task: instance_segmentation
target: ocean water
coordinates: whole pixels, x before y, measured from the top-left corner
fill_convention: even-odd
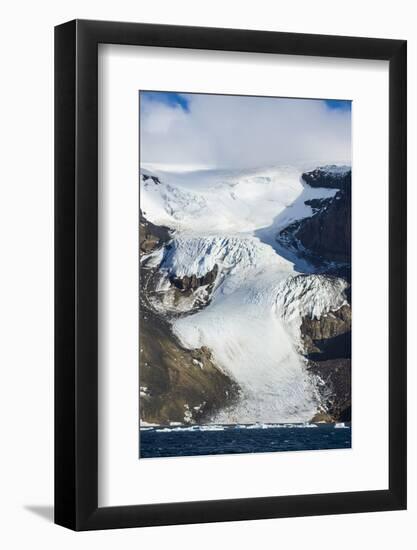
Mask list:
[[[292,451],[337,449],[351,448],[351,425],[339,424],[334,425],[324,424],[316,424],[268,425],[208,426],[148,427],[140,429],[139,457],[144,458],[190,456],[226,454],[253,453]]]

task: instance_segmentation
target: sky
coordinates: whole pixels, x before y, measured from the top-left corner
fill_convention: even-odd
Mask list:
[[[186,166],[197,168],[252,168],[281,164],[307,163],[313,161],[329,163],[334,162],[350,162],[351,152],[351,101],[331,100],[319,100],[226,95],[192,94],[172,92],[140,91],[140,163]]]

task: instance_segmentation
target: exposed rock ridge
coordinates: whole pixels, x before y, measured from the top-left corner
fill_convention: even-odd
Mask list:
[[[308,360],[308,369],[310,373],[316,380],[316,384],[322,407],[313,420],[317,421],[321,420],[333,422],[342,421],[347,422],[351,421],[351,309],[349,305],[345,305],[335,312],[330,312],[318,319],[304,318],[301,327],[305,355]]]
[[[305,183],[313,187],[323,187],[339,189],[334,197],[320,200],[311,200],[304,203],[311,207],[313,212],[312,216],[293,223],[288,226],[277,235],[277,240],[286,246],[292,249],[298,254],[323,263],[335,262],[350,263],[351,254],[351,170],[341,173],[318,168],[314,171],[303,173],[302,177]]]
[[[331,311],[317,318],[306,314],[302,319],[300,329],[302,341],[302,349],[308,365],[308,371],[315,380],[321,407],[313,420],[330,422],[351,421],[351,298],[350,286],[351,256],[351,171],[349,167],[325,166],[302,174],[302,178],[306,184],[312,187],[324,187],[338,190],[333,198],[315,199],[304,202],[312,208],[313,216],[290,224],[277,236],[277,240],[301,256],[311,260],[317,272],[344,278],[347,284],[345,291],[347,303],[335,311]]]
[[[218,266],[219,265],[215,264],[212,270],[208,271],[204,276],[199,277],[194,274],[190,276],[185,275],[182,277],[175,277],[175,276],[171,278],[172,283],[180,290],[185,291],[192,291],[204,286],[212,287],[215,282],[218,272]]]

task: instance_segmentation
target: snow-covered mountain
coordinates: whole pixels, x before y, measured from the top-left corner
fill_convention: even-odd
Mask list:
[[[141,171],[141,208],[146,218],[158,225],[163,225],[186,232],[199,233],[217,232],[221,234],[246,233],[251,234],[255,231],[272,225],[271,234],[275,235],[276,231],[294,221],[312,215],[312,208],[304,203],[310,199],[333,197],[338,190],[325,188],[315,189],[304,183],[301,178],[303,169],[290,166],[281,166],[249,171],[225,170],[208,170],[180,172],[166,172],[155,169],[151,172],[143,167]]]
[[[172,172],[142,166],[140,200],[142,215],[154,225],[172,229],[170,241],[142,255],[141,263],[155,271],[150,302],[153,309],[170,323],[172,332],[187,350],[209,349],[214,364],[240,387],[240,396],[236,403],[217,412],[212,421],[225,423],[282,422],[303,422],[311,420],[320,408],[320,399],[315,378],[308,374],[300,329],[303,318],[318,319],[347,305],[346,291],[348,284],[344,279],[320,273],[315,264],[286,247],[276,236],[293,223],[314,216],[321,201],[333,200],[338,192],[337,186],[320,187],[306,184],[302,177],[306,167],[281,166],[247,171],[227,171],[211,170]],[[312,176],[312,180],[334,174],[335,179],[344,177],[350,168],[332,165],[324,168],[321,174]]]

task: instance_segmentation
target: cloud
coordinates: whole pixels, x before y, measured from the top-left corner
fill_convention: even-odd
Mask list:
[[[350,102],[319,100],[196,94],[173,94],[172,98],[165,92],[160,97],[152,91],[152,98],[142,91],[141,96],[140,145],[141,151],[141,162],[186,165],[201,165],[222,168],[244,168],[283,163],[349,161],[351,156],[351,117]]]

